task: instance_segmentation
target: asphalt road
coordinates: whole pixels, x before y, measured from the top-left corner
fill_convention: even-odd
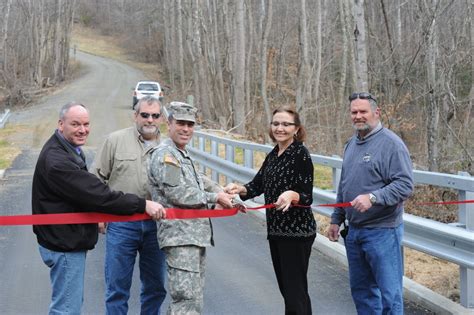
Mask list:
[[[97,147],[109,132],[131,125],[131,90],[136,81],[143,79],[141,73],[121,63],[94,56],[78,53],[77,58],[87,66],[85,74],[73,83],[29,108],[13,113],[11,122],[27,126],[28,132],[18,136],[18,142],[23,148],[22,154],[16,159],[12,168],[6,171],[4,179],[0,181],[0,215],[31,214],[31,180],[39,149],[56,127],[57,113],[61,105],[71,100],[83,102],[91,111],[91,134],[85,150],[90,163]],[[264,222],[251,215],[241,215],[234,217],[213,220],[216,247],[208,249],[207,271],[204,314],[283,314],[283,304],[272,269],[265,233]],[[0,314],[46,314],[51,294],[48,270],[43,264],[39,255],[34,234],[29,226],[0,227]],[[350,295],[347,272],[344,268],[313,249],[309,270],[309,289],[315,314],[356,314]],[[103,296],[104,292],[103,267],[104,241],[102,236],[95,249],[88,253],[83,314],[104,314]],[[139,314],[139,288],[138,269],[134,274],[129,314]],[[405,314],[428,314],[429,312],[407,302]]]

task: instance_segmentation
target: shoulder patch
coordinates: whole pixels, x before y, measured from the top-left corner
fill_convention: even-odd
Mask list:
[[[166,153],[163,158],[163,162],[166,164],[169,164],[178,167],[180,167],[180,165],[176,158],[170,154],[168,153]]]

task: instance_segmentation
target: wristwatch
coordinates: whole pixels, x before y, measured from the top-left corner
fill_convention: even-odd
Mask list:
[[[369,193],[369,199],[372,205],[376,203],[377,199],[375,195],[371,193]]]

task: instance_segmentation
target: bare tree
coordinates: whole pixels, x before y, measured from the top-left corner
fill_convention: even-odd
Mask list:
[[[301,113],[302,122],[305,123],[305,107],[306,93],[308,89],[309,84],[308,80],[309,76],[308,43],[307,29],[306,8],[306,0],[299,0],[300,8],[300,12],[301,16],[298,30],[299,36],[299,56],[298,73],[298,77],[296,87],[296,107],[297,111]]]
[[[356,51],[355,56],[356,56],[357,74],[356,72],[357,80],[357,90],[362,91],[369,91],[368,78],[367,57],[366,34],[365,20],[364,5],[364,0],[354,0],[354,11],[355,27],[354,31]]]
[[[3,81],[7,81],[8,76],[7,75],[8,69],[7,71],[8,57],[7,49],[8,33],[9,19],[12,0],[8,0],[5,5],[5,9],[4,10],[5,12],[3,18],[4,20],[2,32],[2,44],[1,48],[3,51],[2,69]]]
[[[260,62],[261,78],[260,85],[261,95],[265,113],[266,122],[269,124],[271,120],[271,111],[268,99],[267,92],[267,45],[268,37],[272,23],[272,16],[273,12],[272,7],[273,0],[267,0],[267,5],[265,9],[264,0],[262,0],[262,4],[260,7],[262,11],[261,16],[264,16],[265,18],[260,46],[261,47],[260,58]]]
[[[182,92],[185,88],[185,75],[184,66],[185,60],[183,44],[183,33],[182,10],[181,0],[177,0],[176,3],[177,24],[176,31],[177,34],[178,62],[180,86]]]
[[[237,0],[235,3],[235,34],[234,51],[233,55],[234,59],[234,63],[232,81],[232,103],[235,131],[241,134],[245,134],[246,127],[245,124],[245,100],[244,95],[245,81],[245,44],[244,5],[244,0]]]

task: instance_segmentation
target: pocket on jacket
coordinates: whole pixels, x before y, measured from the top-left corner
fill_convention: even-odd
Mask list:
[[[115,156],[115,163],[114,168],[122,174],[125,173],[131,172],[132,174],[136,174],[137,170],[136,168],[138,156],[138,154],[131,152],[117,152]]]

